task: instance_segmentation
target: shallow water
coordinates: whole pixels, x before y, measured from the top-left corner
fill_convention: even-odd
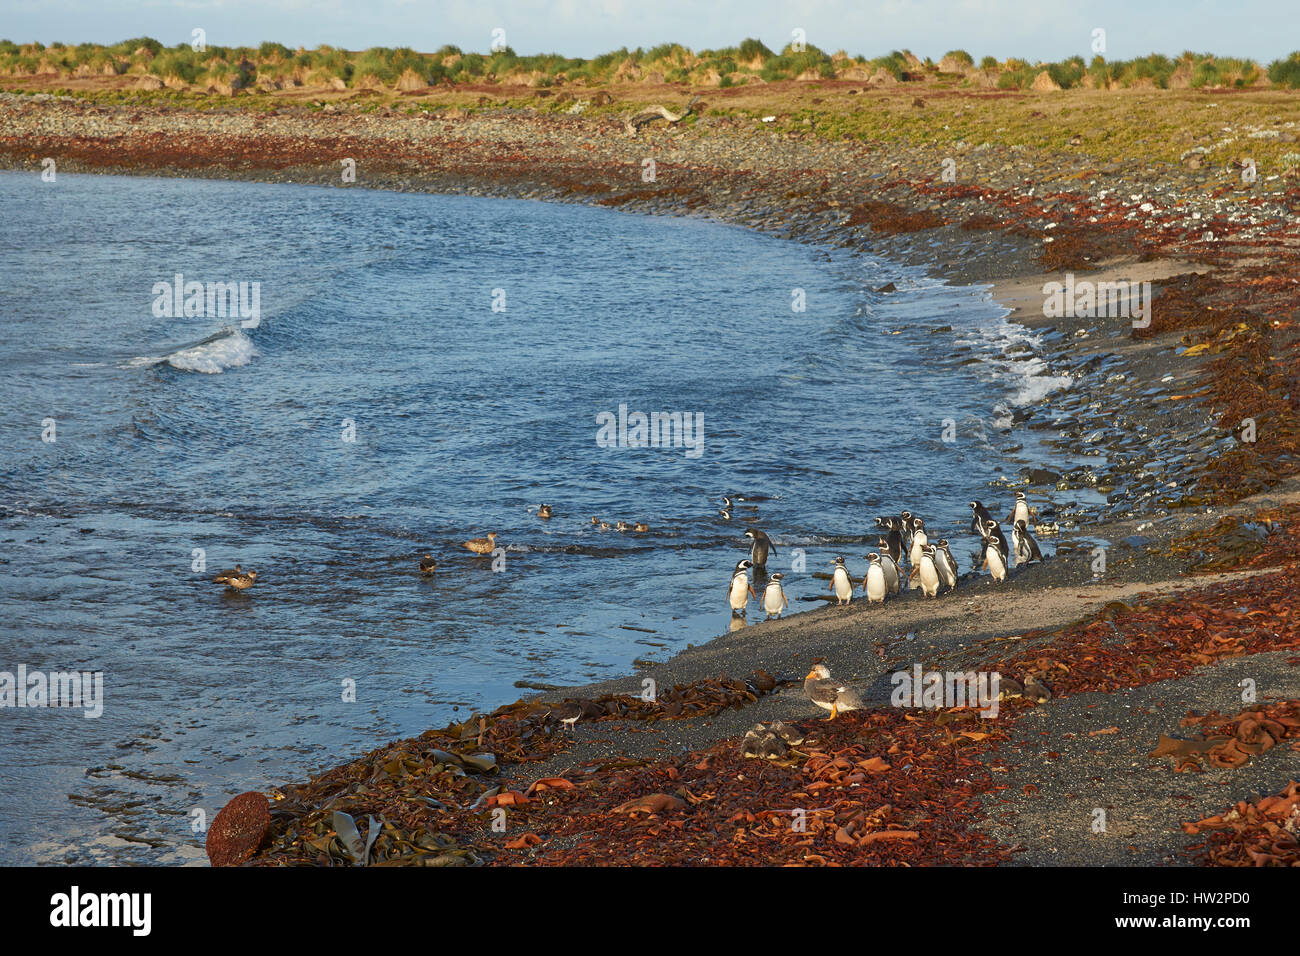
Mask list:
[[[3,336],[0,345],[0,669],[103,671],[104,716],[91,720],[71,710],[0,709],[0,862],[179,862],[203,858],[191,811],[214,813],[233,794],[299,778],[386,742],[519,697],[515,682],[570,683],[609,678],[727,630],[726,584],[754,519],[776,539],[793,612],[826,586],[811,577],[842,552],[860,577],[875,540],[872,517],[910,507],[969,567],[968,500],[1010,501],[988,485],[1042,455],[1031,437],[1007,431],[1013,408],[1063,384],[1029,356],[1002,354],[1028,337],[981,289],[945,286],[913,268],[698,220],[640,217],[598,208],[296,186],[157,179],[0,174]],[[260,282],[260,325],[242,329],[240,318],[155,316],[155,283],[185,280]],[[702,449],[599,447],[597,415],[630,410],[694,413],[704,422]],[[261,574],[251,592],[230,597],[210,577],[237,562]],[[460,540],[498,532],[505,566],[458,549]],[[649,523],[644,535],[593,529],[589,516]],[[717,514],[722,494],[751,499],[727,521]],[[425,550],[441,560],[432,582],[414,572]],[[556,511],[548,523],[529,510],[544,501]],[[42,442],[43,420],[55,419],[55,442]],[[789,570],[797,548],[806,554],[806,572]],[[356,681],[356,703],[344,702],[344,681]]]

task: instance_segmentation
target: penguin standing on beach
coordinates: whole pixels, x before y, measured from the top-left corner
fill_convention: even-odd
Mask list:
[[[958,576],[957,564],[951,553],[948,540],[944,538],[939,541],[935,553],[935,565],[943,585],[951,590],[955,590],[957,586]]]
[[[995,582],[1000,583],[1007,578],[1007,568],[1006,553],[999,544],[999,540],[988,533],[996,522],[990,522],[986,527],[986,532],[982,539],[982,549],[984,557],[984,566],[988,568]]]
[[[922,590],[925,595],[932,598],[937,597],[940,585],[940,578],[935,561],[936,546],[926,544],[921,549],[920,558],[917,568]]]
[[[866,555],[866,559],[870,562],[862,583],[862,588],[867,597],[869,604],[884,603],[888,589],[887,581],[880,554],[873,552]]]
[[[1012,512],[1008,519],[1008,524],[1012,525],[1013,531],[1018,522],[1023,522],[1027,525],[1031,516],[1024,491],[1016,491]]]
[[[788,607],[788,601],[785,596],[781,582],[784,576],[780,571],[772,575],[764,591],[763,606],[769,620],[774,617],[779,618],[784,610]]]
[[[902,559],[903,546],[901,526],[898,518],[891,517],[879,517],[875,519],[878,528],[885,531],[885,535],[879,538],[882,553],[888,553],[896,565]]]
[[[1000,552],[1003,564],[1008,564],[1008,559],[1010,551],[1007,540],[999,524],[996,520],[990,520],[985,523],[984,535],[995,541]]]
[[[1043,558],[1038,545],[1028,529],[1026,520],[1022,519],[1016,521],[1013,527],[1012,536],[1017,566],[1037,561],[1042,562]]]
[[[909,555],[909,562],[913,569],[919,568],[924,548],[929,545],[929,539],[924,527],[924,521],[918,517],[911,520],[911,543]]]
[[[854,587],[843,557],[839,555],[834,562],[834,569],[829,590],[835,594],[838,606],[850,603]]]
[[[903,579],[897,563],[888,553],[880,552],[879,557],[885,579],[886,587],[888,594],[899,595],[906,583]]]
[[[898,525],[901,531],[903,543],[906,550],[910,552],[913,533],[914,533],[915,518],[909,510],[902,511],[898,520]]]
[[[750,559],[757,572],[765,570],[766,561],[769,555],[777,555],[776,549],[767,534],[759,528],[750,528],[744,532],[744,536],[752,539]]]
[[[983,504],[977,500],[969,502],[972,510],[973,514],[970,526],[971,533],[982,536],[985,534],[984,527],[989,521],[993,520],[991,515]]]
[[[753,565],[748,559],[741,559],[736,565],[729,586],[728,594],[730,606],[734,615],[739,615],[743,616],[746,611],[749,597],[757,597],[749,581],[747,570]]]

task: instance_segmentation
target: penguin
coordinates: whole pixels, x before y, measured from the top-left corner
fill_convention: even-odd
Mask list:
[[[1008,518],[1008,523],[1014,528],[1017,522],[1024,521],[1027,525],[1030,518],[1030,513],[1025,494],[1023,491],[1016,491],[1011,515]]]
[[[920,560],[917,568],[923,593],[928,597],[937,597],[940,585],[940,578],[935,561],[936,546],[926,544],[921,548]]]
[[[912,525],[911,544],[909,552],[909,562],[914,569],[920,565],[923,549],[930,544],[924,528],[924,522],[919,518],[912,518]]]
[[[1015,522],[1012,533],[1017,567],[1035,561],[1042,562],[1043,558],[1037,543],[1029,531],[1025,520],[1021,519]]]
[[[880,553],[880,559],[885,578],[888,594],[898,595],[906,584],[901,575],[896,561],[888,553]]]
[[[784,574],[778,572],[772,575],[765,589],[763,600],[763,607],[769,620],[773,617],[780,618],[783,611],[789,606],[781,584]]]
[[[844,563],[844,558],[840,556],[834,560],[834,569],[829,590],[833,591],[836,597],[838,606],[850,603],[853,590],[852,580]]]
[[[436,571],[437,565],[437,561],[429,554],[425,554],[421,560],[419,566],[420,573],[425,576],[431,575]]]
[[[750,596],[758,598],[749,582],[747,571],[753,565],[748,559],[742,559],[735,566],[729,587],[729,602],[732,609],[733,615],[743,616],[747,608],[748,600]]]
[[[885,536],[878,537],[883,554],[886,550],[896,564],[901,561],[903,546],[901,530],[898,525],[898,519],[891,517],[887,518],[877,517],[876,522],[878,527],[887,532]]]
[[[750,558],[756,569],[764,569],[769,553],[776,556],[777,552],[768,535],[759,528],[752,528],[745,531],[744,536],[752,539]]]
[[[1001,554],[1002,561],[1004,565],[1008,563],[1009,551],[1008,542],[997,521],[991,519],[985,523],[985,536],[994,539]]]
[[[995,583],[1000,583],[1007,578],[1007,567],[1005,554],[1001,549],[996,538],[986,534],[982,539],[982,546],[984,557],[984,565],[988,567]]]
[[[870,562],[862,583],[862,588],[867,597],[869,603],[883,603],[889,590],[885,573],[880,554],[873,552],[866,555],[866,559]]]
[[[977,500],[969,502],[973,513],[970,529],[972,534],[984,536],[984,525],[993,519],[991,515],[983,504]]]
[[[553,514],[551,506],[548,504],[541,504],[536,515],[540,518],[545,519],[550,519]]]
[[[911,546],[911,542],[914,529],[914,517],[908,509],[901,512],[898,524],[902,537],[905,546],[910,554]]]
[[[957,564],[951,553],[948,540],[945,538],[940,540],[936,550],[935,561],[942,583],[951,590],[955,590],[957,586],[958,574]]]

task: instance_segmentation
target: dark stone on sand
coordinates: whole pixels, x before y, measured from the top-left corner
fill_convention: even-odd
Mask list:
[[[246,792],[235,797],[218,813],[209,830],[206,842],[206,851],[211,865],[215,867],[239,865],[251,857],[259,847],[270,825],[269,804],[265,796],[257,792]]]

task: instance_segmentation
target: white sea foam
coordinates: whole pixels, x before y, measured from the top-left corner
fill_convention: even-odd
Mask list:
[[[188,345],[162,356],[141,356],[126,362],[126,368],[147,367],[165,363],[179,370],[213,374],[218,374],[227,369],[240,367],[247,364],[259,354],[251,340],[238,328],[229,327],[199,342]]]

